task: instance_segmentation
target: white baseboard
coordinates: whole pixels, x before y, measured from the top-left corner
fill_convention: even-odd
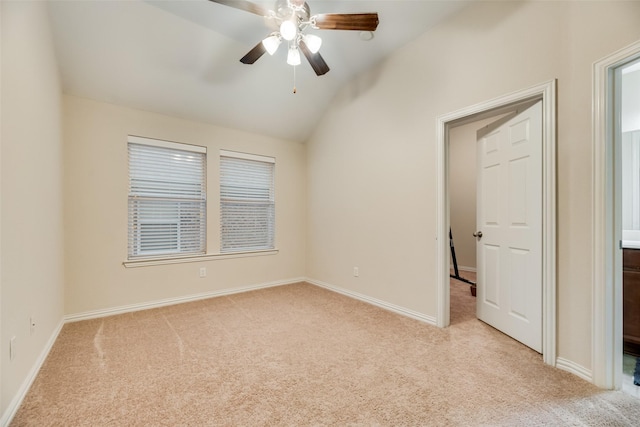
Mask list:
[[[593,375],[592,371],[572,361],[560,357],[556,357],[556,367],[571,373],[593,384]]]
[[[436,326],[436,318],[399,306],[352,291],[320,281],[308,278],[304,280],[309,283],[346,296],[362,301],[367,303],[401,315],[407,317],[412,318],[431,325]]]
[[[471,272],[476,273],[477,271],[478,270],[474,267],[460,266],[459,264],[458,269],[460,271]],[[450,265],[450,269],[452,270],[454,269],[454,265]]]
[[[242,287],[209,292],[187,296],[154,301],[80,313],[65,316],[55,330],[18,391],[0,419],[0,426],[4,427],[9,425],[20,406],[48,355],[65,323],[97,318],[194,301],[215,297],[230,295],[249,291],[304,282],[353,298],[384,309],[431,325],[436,326],[436,318],[393,304],[317,280],[306,278],[296,278],[281,281],[277,281]],[[556,367],[569,372],[593,384],[593,376],[592,371],[572,361],[558,357],[556,361]]]
[[[65,316],[65,323],[111,316],[126,313],[150,309],[211,298],[230,295],[245,292],[307,281],[305,278],[294,278],[286,280],[270,282],[254,285],[208,292],[185,296],[147,302],[84,312]]]
[[[65,322],[62,319],[47,342],[44,348],[17,392],[0,419],[0,426],[4,427],[9,425],[17,412],[20,406],[42,366],[53,346]]]
[[[0,427],[4,427],[9,425],[19,408],[54,344],[63,326],[67,323],[109,316],[171,305],[244,292],[307,281],[305,278],[296,278],[281,281],[277,281],[242,287],[209,292],[181,297],[167,299],[123,306],[68,315],[65,316],[51,336],[41,354],[34,364],[32,368],[18,391],[0,419]]]

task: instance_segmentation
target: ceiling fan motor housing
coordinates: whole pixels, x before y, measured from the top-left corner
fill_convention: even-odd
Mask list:
[[[298,19],[298,24],[305,22],[308,22],[311,15],[309,5],[305,1],[297,0],[277,0],[275,8],[276,15],[279,19],[284,20],[290,19],[295,13]]]

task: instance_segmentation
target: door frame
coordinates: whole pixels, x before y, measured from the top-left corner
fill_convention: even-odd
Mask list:
[[[542,187],[543,198],[542,217],[543,224],[542,261],[543,300],[542,305],[542,347],[544,363],[556,366],[556,79],[529,88],[508,94],[437,117],[436,132],[437,207],[436,252],[437,307],[436,324],[440,327],[447,327],[450,322],[450,291],[449,272],[450,268],[448,231],[450,226],[449,213],[449,128],[472,122],[510,111],[520,104],[536,99],[542,100],[542,145],[543,180]]]
[[[621,158],[619,140],[615,134],[617,128],[614,101],[615,90],[614,81],[616,69],[640,58],[640,40],[611,54],[593,64],[592,122],[593,178],[592,283],[592,344],[593,384],[608,389],[620,389],[622,382],[622,263],[619,242],[621,238],[621,173],[620,166]]]

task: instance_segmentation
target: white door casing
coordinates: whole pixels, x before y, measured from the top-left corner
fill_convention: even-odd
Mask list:
[[[477,269],[477,314],[478,318],[537,351],[542,353],[542,103],[538,102],[478,131],[477,160]]]
[[[542,258],[543,294],[543,362],[549,365],[560,367],[561,360],[557,359],[556,304],[556,170],[556,97],[557,85],[555,79],[469,106],[436,117],[436,150],[437,190],[437,225],[435,238],[437,262],[436,280],[437,284],[437,302],[436,325],[440,327],[448,327],[450,320],[449,269],[450,265],[450,249],[448,235],[449,225],[448,162],[449,164],[448,135],[450,127],[469,123],[512,111],[511,106],[535,99],[542,99],[543,121],[543,145],[542,149],[543,189],[542,205],[543,209],[542,233],[543,237]],[[562,368],[576,373],[569,365]]]
[[[617,69],[640,58],[640,40],[601,59],[593,64],[593,83],[592,102],[593,120],[592,139],[593,161],[593,222],[592,237],[593,245],[592,268],[592,299],[593,303],[592,346],[592,380],[595,385],[605,388],[620,388],[622,383],[622,265],[619,243],[621,236],[621,226],[619,221],[621,217],[620,184],[620,147],[616,147],[616,122],[614,76]]]

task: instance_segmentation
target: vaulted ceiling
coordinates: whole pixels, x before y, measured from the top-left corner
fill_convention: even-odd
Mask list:
[[[274,56],[265,55],[253,65],[242,64],[238,60],[271,31],[260,16],[205,0],[85,1],[51,1],[50,8],[53,36],[64,93],[295,141],[306,141],[336,93],[344,84],[380,61],[392,52],[468,4],[463,1],[372,1],[360,0],[342,1],[308,0],[312,13],[345,13],[378,12],[380,23],[373,39],[364,42],[357,31],[310,30],[324,39],[321,53],[332,71],[318,78],[305,60],[295,71],[297,93],[293,93],[294,67],[286,64],[286,50],[281,47]],[[271,9],[276,1],[255,0],[261,6]]]

